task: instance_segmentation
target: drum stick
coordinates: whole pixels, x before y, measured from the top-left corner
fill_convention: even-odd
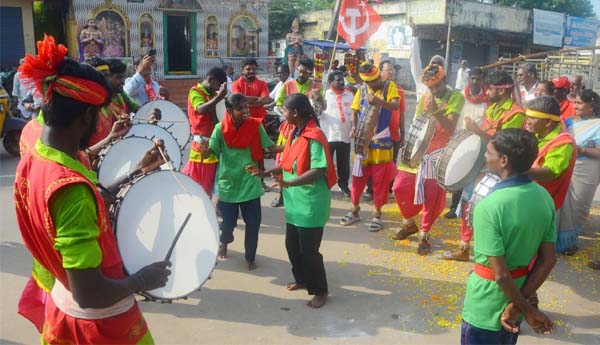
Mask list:
[[[186,226],[191,216],[191,212],[188,212],[188,213],[183,223],[176,234],[174,239],[167,253],[164,261],[169,261],[175,246],[178,241],[180,237],[182,232]]]
[[[184,191],[188,194],[191,195],[191,194],[187,188],[185,188],[185,187],[177,177],[175,173],[174,174],[174,169],[169,160],[168,161],[161,147],[159,146],[157,146],[158,150],[162,157],[168,165],[169,166],[169,170],[171,173],[173,177],[183,190]]]

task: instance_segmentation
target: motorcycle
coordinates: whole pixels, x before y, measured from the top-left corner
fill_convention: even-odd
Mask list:
[[[0,138],[3,138],[3,145],[7,152],[13,156],[18,157],[20,154],[19,143],[22,130],[28,122],[24,119],[12,116],[9,103],[9,96],[3,87],[0,85]]]

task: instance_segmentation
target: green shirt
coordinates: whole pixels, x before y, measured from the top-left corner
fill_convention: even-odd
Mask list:
[[[326,174],[324,174],[311,184],[284,188],[283,193],[285,205],[286,222],[299,227],[310,228],[323,227],[327,222],[330,216],[331,198],[331,193],[328,187],[327,182]],[[310,140],[310,169],[327,169],[327,161],[324,148],[318,141]],[[283,170],[283,181],[289,181],[294,179],[298,176],[297,173],[296,162],[294,162],[292,174]]]
[[[553,200],[545,189],[536,183],[530,182],[522,185],[503,188],[493,192],[476,205],[474,216],[474,246],[475,262],[490,267],[488,256],[503,256],[509,270],[528,266],[538,251],[541,242],[555,242],[557,237],[556,226],[556,216]],[[466,322],[478,328],[494,331],[499,331],[501,327],[500,316],[509,301],[495,281],[489,281],[473,273],[468,278],[467,287],[462,316]],[[522,277],[515,280],[517,287],[521,289],[526,277]]]
[[[190,89],[188,96],[189,98],[190,103],[194,110],[197,109],[198,106],[203,104],[207,102],[208,100],[203,97],[201,93],[194,89]],[[204,91],[207,95],[212,96],[210,92],[200,83],[199,84],[198,82],[197,87]]]
[[[544,158],[544,162],[542,167],[550,169],[556,177],[560,176],[569,166],[570,161],[574,151],[574,146],[569,144],[565,144],[554,148],[548,152]],[[538,147],[540,151],[548,142],[556,137],[560,134],[562,128],[560,124],[543,138],[537,135],[536,136],[538,140]]]
[[[295,80],[297,88],[297,92],[302,94],[306,94],[308,92],[311,85],[311,81],[309,78],[304,84],[300,84],[297,80]],[[285,83],[281,88],[279,92],[279,94],[276,100],[276,106],[281,106],[284,104],[285,100],[287,97]]]
[[[502,104],[494,103],[486,109],[486,116],[492,120],[496,121],[502,117],[512,106],[514,102],[511,97]],[[522,128],[524,124],[526,118],[524,113],[519,112],[512,117],[507,121],[503,123],[501,129],[514,128]]]
[[[219,164],[217,181],[218,185],[219,197],[221,201],[232,203],[239,203],[255,199],[261,197],[264,193],[260,178],[247,173],[245,167],[250,164],[257,166],[257,163],[252,161],[251,152],[250,148],[230,148],[225,143],[222,132],[222,124],[218,123],[215,127],[209,142],[210,149],[219,157]],[[274,145],[273,141],[269,138],[263,126],[260,124],[259,129],[261,145],[264,148],[270,147]]]
[[[102,253],[97,239],[99,235],[99,229],[97,221],[97,212],[96,201],[92,190],[86,184],[79,183],[66,186],[58,190],[49,201],[49,209],[56,232],[54,248],[60,252],[63,260],[63,268],[68,269],[85,269],[99,267],[102,261]],[[98,183],[96,173],[86,169],[82,163],[62,152],[44,144],[38,139],[36,143],[35,150],[43,157],[80,173],[94,184]]]

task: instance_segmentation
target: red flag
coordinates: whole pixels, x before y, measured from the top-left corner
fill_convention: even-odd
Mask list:
[[[382,20],[378,13],[364,0],[343,0],[341,7],[337,30],[339,35],[346,40],[352,49],[359,49],[378,29],[382,22]]]

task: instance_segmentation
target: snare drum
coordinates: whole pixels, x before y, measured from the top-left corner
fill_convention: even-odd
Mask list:
[[[447,190],[452,192],[461,190],[467,184],[472,181],[481,171],[485,164],[485,159],[486,143],[480,136],[467,130],[462,130],[448,143],[438,161],[435,168],[436,171],[435,176],[438,183]]]
[[[409,130],[406,143],[402,151],[401,161],[405,164],[412,168],[418,167],[432,140],[435,132],[436,122],[434,117],[423,114],[423,115],[417,117],[413,121]]]
[[[173,167],[177,170],[181,169],[183,159],[183,155],[181,149],[176,140],[168,130],[157,125],[149,124],[134,124],[125,136],[125,138],[134,136],[146,138],[151,140],[155,139],[159,139],[163,140],[165,149],[168,154],[170,160]]]
[[[210,276],[216,263],[219,237],[217,218],[212,203],[200,185],[184,174],[172,171],[157,171],[144,176],[124,186],[117,194],[118,202],[111,207],[110,211],[114,226],[118,248],[126,271],[130,274],[134,274],[145,266],[154,262],[164,260],[180,227],[183,223],[188,213],[192,213],[175,246],[170,259],[172,264],[170,268],[172,272],[165,287],[145,292],[153,299],[169,301],[175,299],[183,298],[199,289]]]
[[[191,132],[190,126],[187,115],[175,104],[164,100],[155,100],[147,103],[140,108],[133,118],[134,123],[149,120],[149,117],[153,112],[155,108],[161,109],[161,120],[157,121],[157,125],[166,129],[170,132],[177,141],[182,151],[186,151],[184,149],[190,140]]]
[[[466,211],[466,220],[470,227],[473,228],[473,220],[474,210],[477,204],[482,200],[489,194],[491,190],[501,179],[496,175],[491,173],[487,173],[475,187],[468,204]]]
[[[107,187],[116,182],[118,178],[122,177],[133,170],[135,166],[139,163],[145,153],[155,145],[150,139],[146,138],[132,136],[112,143],[103,149],[98,155],[98,180],[101,185]]]

